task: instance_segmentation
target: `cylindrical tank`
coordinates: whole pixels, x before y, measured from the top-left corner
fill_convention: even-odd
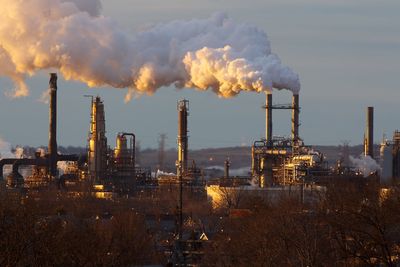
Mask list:
[[[261,188],[265,188],[271,185],[272,185],[273,178],[272,159],[268,157],[263,157],[261,160],[260,169],[261,167],[261,172],[260,179],[259,183]]]
[[[127,140],[126,136],[118,134],[116,140],[116,147],[114,153],[115,159],[118,160],[122,158],[127,156],[128,153]]]

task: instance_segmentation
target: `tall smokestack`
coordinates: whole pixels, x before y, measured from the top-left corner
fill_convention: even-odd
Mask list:
[[[369,156],[372,158],[374,157],[373,148],[373,134],[374,128],[373,124],[374,108],[372,107],[368,107],[367,109],[366,120],[366,124],[365,143],[364,152],[365,156]]]
[[[181,164],[182,171],[184,174],[187,170],[188,152],[188,150],[187,119],[189,107],[189,101],[187,100],[183,100],[179,101],[177,106],[178,112],[178,160]]]
[[[230,177],[229,173],[230,167],[230,162],[229,158],[227,158],[224,163],[224,177],[225,179],[229,179]]]
[[[52,177],[56,177],[57,173],[57,73],[50,73],[49,90],[50,88],[50,98],[49,121],[49,143],[48,147],[49,159],[49,173]]]
[[[294,146],[298,144],[299,136],[299,109],[300,111],[299,104],[299,95],[297,94],[293,94],[292,99],[292,138],[293,144]]]
[[[272,95],[271,93],[267,93],[266,98],[266,103],[265,107],[266,111],[266,138],[267,144],[268,146],[272,146]]]

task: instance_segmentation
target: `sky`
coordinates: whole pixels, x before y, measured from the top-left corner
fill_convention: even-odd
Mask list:
[[[102,15],[110,17],[132,34],[172,20],[206,18],[216,12],[224,12],[236,22],[256,25],[267,33],[273,52],[279,55],[283,63],[291,67],[299,74],[301,82],[300,101],[300,135],[308,145],[336,145],[348,140],[352,146],[362,143],[365,124],[365,114],[367,106],[375,106],[375,142],[378,143],[384,133],[390,137],[393,131],[400,128],[399,104],[400,92],[398,81],[400,74],[400,21],[398,17],[400,1],[385,0],[381,1],[359,0],[342,1],[314,0],[263,0],[206,0],[202,1],[184,0],[102,0]],[[143,148],[156,148],[159,133],[167,133],[167,148],[174,148],[176,144],[177,122],[176,101],[185,98],[190,101],[189,130],[189,145],[191,149],[249,145],[265,135],[265,115],[261,107],[266,98],[263,94],[251,93],[242,93],[236,97],[228,99],[218,98],[214,93],[169,87],[160,89],[152,96],[143,96],[124,103],[125,89],[89,88],[83,83],[63,80],[60,76],[58,87],[58,145],[85,146],[89,129],[90,113],[90,99],[83,97],[88,94],[101,96],[105,104],[107,136],[110,145],[114,146],[116,133],[122,131],[134,132]],[[42,70],[26,80],[31,90],[30,96],[12,100],[4,94],[13,86],[8,78],[0,77],[0,137],[14,145],[47,145],[48,133],[48,106],[39,101],[41,94],[48,88],[48,72]],[[290,111],[274,111],[274,135],[290,135]],[[289,103],[292,99],[289,91],[274,91],[274,103]]]

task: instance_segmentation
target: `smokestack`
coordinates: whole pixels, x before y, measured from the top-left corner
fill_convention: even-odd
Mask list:
[[[178,160],[181,164],[182,172],[186,174],[187,168],[188,154],[188,150],[187,119],[189,107],[189,101],[187,100],[182,100],[180,101],[179,101],[177,106],[178,112]]]
[[[52,177],[56,177],[57,173],[57,73],[50,73],[49,90],[50,88],[50,98],[49,121],[49,143],[48,147],[49,159],[49,173]]]
[[[267,144],[268,146],[272,146],[272,95],[271,93],[267,93],[266,98],[266,103],[265,107],[266,111],[266,138]]]
[[[299,104],[299,94],[293,94],[292,99],[292,138],[293,144],[295,147],[298,143],[299,137],[299,109],[300,111]]]
[[[229,179],[230,175],[229,176],[230,162],[229,158],[227,158],[224,163],[224,173],[225,179]]]
[[[366,126],[365,141],[364,152],[365,156],[369,156],[372,158],[374,157],[373,148],[373,132],[374,128],[373,123],[374,108],[373,107],[369,107],[367,108],[366,121]]]

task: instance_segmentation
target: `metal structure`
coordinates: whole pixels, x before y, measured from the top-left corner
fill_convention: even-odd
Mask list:
[[[133,178],[135,175],[135,146],[136,138],[133,133],[124,133],[122,132],[117,134],[116,141],[116,146],[114,150],[113,157],[113,168],[114,170],[113,175],[119,178]]]
[[[231,165],[229,158],[227,158],[224,163],[224,177],[225,179],[229,179],[230,177],[229,171],[230,169],[230,163]]]
[[[107,159],[108,155],[107,140],[106,136],[104,105],[100,97],[98,96],[94,98],[92,96],[91,107],[91,120],[89,136],[88,145],[88,172],[89,176],[92,180],[96,181],[100,179],[105,178],[107,170]]]
[[[44,157],[37,155],[36,158],[29,159],[25,158],[17,159],[4,159],[0,160],[0,177],[3,177],[3,167],[6,165],[12,165],[12,173],[7,178],[8,187],[18,187],[24,184],[23,178],[19,171],[20,166],[33,166],[46,168],[46,175],[42,175],[39,177],[33,177],[31,180],[35,183],[42,185],[45,185],[52,181],[56,180],[58,175],[57,164],[58,161],[78,161],[78,155],[59,155],[57,151],[58,150],[57,145],[57,73],[50,73],[49,88],[50,103],[49,108],[49,136],[48,153]]]
[[[296,153],[299,146],[299,124],[300,126],[299,119],[300,108],[299,105],[299,95],[297,94],[293,94],[292,99],[292,138],[293,148],[293,152]]]
[[[178,113],[178,136],[177,140],[178,146],[178,162],[180,162],[181,166],[181,171],[183,175],[187,173],[188,167],[188,127],[187,118],[189,114],[188,112],[189,110],[189,101],[184,99],[185,100],[182,100],[178,101],[177,107]],[[180,170],[177,170],[177,174],[178,172]]]
[[[301,182],[302,177],[320,172],[326,172],[323,162],[323,158],[322,154],[314,150],[310,147],[304,145],[299,135],[299,115],[300,111],[299,98],[299,94],[293,94],[291,104],[284,104],[274,105],[272,102],[272,96],[269,92],[266,97],[266,104],[264,107],[266,110],[266,138],[259,141],[255,141],[252,147],[252,176],[258,180],[259,186],[263,188],[275,185],[296,183]],[[291,138],[273,137],[272,132],[272,109],[288,110],[292,110],[291,127]]]
[[[49,155],[48,157],[49,169],[49,173],[51,177],[56,177],[57,175],[57,118],[57,73],[51,73],[50,76],[49,87],[50,95],[49,118],[49,140],[48,151]]]
[[[393,153],[393,178],[397,180],[400,179],[400,131],[395,131],[393,135]]]
[[[373,146],[374,139],[373,141],[374,121],[374,109],[373,107],[369,107],[367,108],[366,117],[366,126],[364,144],[364,154],[365,156],[369,156],[372,158],[374,158]]]
[[[272,126],[273,128],[272,117],[272,108],[273,110],[272,103],[272,93],[267,93],[266,98],[266,103],[265,107],[266,113],[266,137],[267,145],[272,146],[272,141],[273,131]]]

